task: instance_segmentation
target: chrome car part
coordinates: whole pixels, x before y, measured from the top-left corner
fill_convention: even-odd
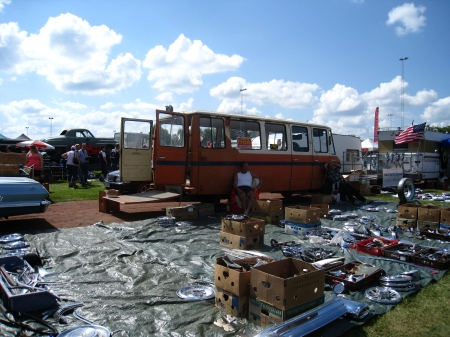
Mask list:
[[[209,286],[199,285],[193,285],[189,286],[184,286],[177,290],[177,296],[185,300],[192,301],[210,299],[215,297],[215,293],[213,288]]]
[[[260,332],[256,337],[272,337],[277,336],[281,337],[294,336],[303,336],[312,332],[328,324],[342,316],[349,315],[352,319],[356,319],[360,320],[365,318],[369,313],[369,309],[367,305],[363,303],[348,300],[341,297],[335,296],[317,309],[295,317],[286,321],[267,328]]]
[[[63,331],[58,334],[59,337],[82,337],[80,336],[87,337],[108,337],[112,336],[111,331],[104,327],[96,325],[87,325],[83,326],[80,326],[68,329]]]
[[[387,287],[373,287],[366,290],[365,295],[366,298],[372,301],[383,304],[395,304],[399,303],[402,299],[402,296],[395,290],[391,288]]]
[[[25,241],[25,240],[22,234],[15,233],[6,235],[0,237],[0,244],[4,244],[9,243],[16,241]]]
[[[8,243],[2,244],[1,247],[4,250],[14,250],[19,249],[26,248],[30,247],[30,243],[28,241],[24,241],[20,240],[21,241],[16,241]]]

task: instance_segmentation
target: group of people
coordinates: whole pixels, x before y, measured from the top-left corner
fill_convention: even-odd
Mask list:
[[[82,187],[86,187],[88,183],[88,154],[86,150],[86,143],[81,143],[81,149],[79,143],[72,146],[70,151],[63,154],[62,157],[67,160],[66,165],[67,170],[69,187],[78,188],[77,181],[79,180]],[[107,158],[106,147],[102,146],[99,155],[99,160],[101,167],[101,176],[100,181],[103,181],[108,172],[108,162]],[[116,144],[114,149],[110,152],[110,160],[111,168],[115,170],[119,168],[120,156],[120,145]]]

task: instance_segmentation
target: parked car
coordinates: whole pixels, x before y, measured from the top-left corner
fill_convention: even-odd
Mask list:
[[[120,191],[121,194],[131,194],[144,192],[152,189],[151,182],[143,182],[139,181],[135,182],[131,181],[132,182],[124,182],[120,181],[120,170],[109,172],[103,182],[106,189],[114,189]]]
[[[26,177],[14,177],[0,177],[0,218],[7,218],[10,216],[22,215],[36,213],[44,213],[51,202],[45,198],[48,196],[48,192],[43,185],[33,179]]]

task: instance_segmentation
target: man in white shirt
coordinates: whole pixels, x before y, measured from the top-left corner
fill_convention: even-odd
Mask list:
[[[255,188],[260,188],[262,184],[262,180],[254,173],[248,170],[248,163],[244,160],[240,165],[240,172],[237,172],[234,179],[234,184],[233,186],[238,196],[241,201],[243,206],[242,208],[245,215],[249,215],[250,210],[252,205],[252,200],[255,199],[252,186],[253,178],[259,179],[259,183]]]

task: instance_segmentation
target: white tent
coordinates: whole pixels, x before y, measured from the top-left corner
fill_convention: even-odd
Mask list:
[[[378,142],[374,142],[374,140],[369,138],[368,138],[361,143],[361,147],[363,151],[377,151],[378,149]]]

